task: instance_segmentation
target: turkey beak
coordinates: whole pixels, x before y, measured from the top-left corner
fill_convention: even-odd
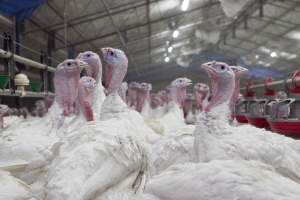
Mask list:
[[[190,79],[186,79],[186,84],[185,85],[186,87],[192,85],[192,81]]]
[[[240,74],[244,74],[244,73],[248,72],[248,69],[240,66],[231,66],[231,68],[235,71]]]
[[[212,63],[210,62],[206,63],[205,63],[201,65],[201,69],[202,67],[206,72],[207,70],[207,74],[208,73],[211,75],[215,75],[216,73],[215,69],[212,67]]]
[[[80,69],[85,69],[89,67],[88,63],[85,62],[79,59],[76,59],[78,62]]]

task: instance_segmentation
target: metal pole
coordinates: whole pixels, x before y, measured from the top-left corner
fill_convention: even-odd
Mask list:
[[[285,80],[274,81],[271,83],[267,85],[271,86],[276,86],[284,84],[287,84],[292,82],[292,79],[289,79]],[[263,84],[258,84],[251,86],[251,89],[256,89],[265,87],[265,84],[261,83]],[[300,83],[300,78],[297,78],[296,81],[298,83]],[[241,90],[245,90],[246,88],[244,87],[242,88],[241,89]]]
[[[133,59],[129,51],[129,50],[126,45],[125,41],[121,32],[117,25],[116,25],[114,21],[110,10],[105,0],[101,0],[103,4],[105,9],[109,16],[109,18],[117,33],[118,33],[119,39],[123,48],[124,48],[124,51],[127,52],[127,55],[131,63],[131,65],[133,65],[136,72],[137,76],[139,76],[139,74],[137,70],[136,69],[136,64],[135,64]]]
[[[67,41],[67,5],[66,0],[64,0],[64,46],[66,54],[66,58],[68,58],[68,51],[67,44],[68,46]]]
[[[13,58],[15,62],[16,61],[25,64],[38,69],[46,69],[46,67],[49,72],[54,72],[55,70],[56,69],[52,67],[45,64],[42,64],[40,63],[27,58],[17,55],[7,51],[5,51],[2,49],[0,49],[0,57],[3,58],[9,59]]]

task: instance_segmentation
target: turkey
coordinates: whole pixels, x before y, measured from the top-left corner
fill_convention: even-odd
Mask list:
[[[79,107],[80,109],[80,113],[82,113],[85,118],[86,121],[92,121],[94,120],[93,107],[92,109],[93,101],[93,96],[96,85],[96,80],[91,77],[85,76],[83,76],[79,81],[78,100]]]
[[[208,105],[209,97],[210,97],[210,93],[209,86],[203,83],[198,83],[194,85],[193,89],[193,93],[195,98],[195,102],[196,114],[197,115]]]
[[[37,196],[36,198],[35,196],[29,185],[28,185],[22,181],[12,176],[9,172],[0,170],[0,199],[3,200],[38,200]]]
[[[99,120],[100,118],[100,112],[102,104],[105,98],[104,89],[102,85],[102,79],[101,81],[102,75],[102,64],[99,55],[91,51],[86,51],[78,54],[77,59],[88,64],[87,70],[86,71],[88,76],[92,77],[96,82],[96,88],[94,89],[93,98],[93,102],[92,102],[95,120]]]
[[[190,93],[186,95],[186,100],[185,98],[183,109],[185,118],[185,122],[188,124],[194,124],[195,120],[194,112],[193,107],[193,103],[195,99],[193,95],[193,94]]]
[[[152,89],[152,85],[148,83],[142,82],[144,83],[140,83],[140,87],[138,89],[138,98],[137,111],[141,113],[144,117],[148,118],[152,116],[152,110],[150,106],[150,93]]]
[[[5,113],[7,113],[9,109],[7,105],[0,104],[0,129],[3,129],[4,127],[4,120],[3,120]]]
[[[235,112],[235,108],[240,92],[240,81],[241,75],[248,71],[247,69],[239,66],[230,66],[233,71],[235,74],[235,87],[233,95],[232,95],[230,107],[231,111],[231,119],[229,120],[233,121],[234,120]]]
[[[128,90],[127,102],[126,100],[128,106],[131,108],[136,110],[137,109],[138,99],[138,90],[140,86],[139,83],[135,82],[131,82],[129,85]]]
[[[118,93],[121,98],[125,103],[126,101],[126,97],[128,96],[126,96],[128,88],[128,86],[127,82],[123,82],[121,86],[118,91]]]
[[[159,107],[153,111],[155,112],[153,113],[155,117],[159,117],[158,118],[163,116],[167,111],[167,106],[169,102],[169,100],[168,95],[166,90],[159,90],[157,94],[160,99],[161,99],[161,103]]]
[[[238,161],[234,160],[211,160],[213,161],[202,163],[188,163],[172,166],[160,174],[153,177],[149,180],[144,194],[140,196],[133,196],[127,199],[152,200],[231,200],[235,199],[252,200],[292,200],[300,198],[300,185],[297,183],[277,173],[273,167],[256,161],[248,161],[242,160]],[[122,197],[117,200],[123,199]]]
[[[300,163],[299,154],[295,148],[293,148],[295,141],[284,136],[271,133],[271,132],[246,125],[237,127],[229,126],[228,121],[230,114],[229,106],[235,87],[235,75],[233,71],[226,63],[216,62],[210,62],[202,65],[202,67],[208,72],[212,82],[212,98],[205,110],[199,117],[194,134],[195,136],[195,151],[197,155],[197,161],[206,162],[217,159],[222,160],[254,160],[263,162],[274,167],[278,173],[299,182],[300,174]]]
[[[77,60],[66,60],[58,66],[56,73],[56,84],[61,83],[60,89],[56,90],[56,101],[59,103],[54,103],[49,112],[44,118],[32,118],[25,122],[19,124],[15,127],[9,127],[1,133],[0,146],[0,162],[7,163],[15,162],[19,160],[26,162],[27,164],[24,170],[15,174],[19,178],[30,184],[36,181],[39,177],[45,173],[45,167],[50,163],[57,152],[61,144],[60,139],[56,134],[57,132],[56,122],[59,121],[62,113],[70,114],[74,102],[77,97],[76,93],[67,98],[65,91],[72,91],[74,92],[78,90],[76,85],[71,85],[72,81],[78,77],[82,63]],[[71,83],[67,80],[72,80]],[[72,76],[76,76],[73,79]]]
[[[45,101],[41,100],[37,100],[35,103],[35,107],[33,111],[32,110],[32,115],[35,116],[39,117],[43,117],[47,114],[48,110],[46,106],[46,105]]]
[[[186,95],[186,90],[189,85],[191,85],[191,80],[187,78],[178,78],[173,81],[172,82],[170,86],[170,94],[172,99],[168,106],[168,110],[166,114],[160,118],[160,123],[164,128],[164,135],[167,135],[186,125],[182,108]]]
[[[111,48],[103,48],[102,50],[104,59],[111,71],[111,76],[107,81],[107,91],[108,95],[103,103],[100,114],[101,121],[90,122],[68,135],[66,142],[61,146],[59,154],[53,161],[50,167],[47,175],[45,188],[47,200],[71,200],[82,199],[86,200],[96,198],[105,199],[106,194],[126,188],[137,191],[143,188],[144,183],[146,176],[148,163],[147,142],[156,134],[145,124],[143,119],[138,112],[132,110],[127,107],[118,94],[118,90],[127,71],[128,63],[127,58],[123,51]]]
[[[154,112],[158,112],[158,105],[154,111],[151,106],[151,99],[150,92],[152,89],[152,85],[144,82],[139,84],[139,88],[136,90],[138,91],[137,94],[138,99],[137,104],[137,111],[140,112],[144,119],[147,125],[156,133],[161,135],[163,133],[164,129],[158,118],[156,116],[157,113]]]

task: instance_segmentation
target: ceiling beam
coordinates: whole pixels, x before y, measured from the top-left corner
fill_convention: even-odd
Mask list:
[[[223,30],[220,35],[220,38],[218,42],[217,41],[217,46],[223,41],[224,37],[229,34],[233,32],[231,31],[234,30],[240,25],[238,24],[244,23],[245,19],[248,17],[252,16],[252,15],[260,6],[266,0],[252,0],[254,1],[249,1],[244,7],[237,15],[235,19],[225,28]]]
[[[135,69],[136,67],[136,66],[132,58],[131,52],[129,50],[126,45],[125,41],[121,32],[119,28],[114,21],[113,16],[112,18],[111,12],[108,6],[108,5],[105,0],[101,0],[104,7],[109,16],[109,18],[111,22],[111,23],[116,31],[119,37],[120,42],[123,48],[123,49],[127,55],[129,59],[129,60],[134,67]],[[138,76],[138,73],[137,74]]]
[[[92,21],[101,19],[109,16],[106,11],[100,12],[98,11],[70,19],[68,21],[68,26],[73,27],[71,26],[76,26],[85,23],[92,22]],[[136,9],[147,5],[147,3],[146,3],[139,0],[110,8],[111,12],[111,15],[115,15],[129,11],[133,9]],[[64,28],[64,24],[63,22],[59,22],[54,24],[44,26],[43,29],[52,30],[59,30]],[[24,34],[32,33],[37,32],[42,30],[40,29],[31,29],[33,30],[26,31]],[[164,0],[150,0],[150,4],[156,3]]]
[[[296,25],[294,25],[294,26],[287,29],[282,33],[271,37],[265,42],[259,45],[256,45],[256,48],[252,48],[254,49],[250,52],[253,53],[258,47],[262,46],[266,46],[270,41],[276,41],[276,40],[281,38],[288,33],[299,28],[300,28],[300,24]],[[294,9],[298,6],[300,5],[300,1],[295,5],[297,6],[290,7],[292,8],[286,10],[285,12],[278,16],[278,18],[281,18],[284,17],[287,13],[288,15],[289,11]],[[265,28],[269,25],[273,23],[270,20],[269,24],[264,27]],[[249,37],[250,39],[256,34],[254,34]],[[255,33],[257,34],[261,33],[259,32]],[[274,20],[276,20],[275,18]],[[263,31],[262,29],[261,31]]]
[[[212,1],[211,3],[196,7],[184,12],[181,11],[177,13],[173,14],[169,16],[165,16],[161,18],[152,20],[148,23],[149,22],[139,23],[133,24],[126,27],[122,29],[120,29],[120,32],[123,32],[139,28],[146,26],[149,24],[153,24],[168,20],[172,18],[179,17],[183,17],[188,14],[190,14],[193,12],[199,12],[199,10],[202,10],[207,9],[208,6],[215,5],[219,5],[221,4],[217,1]],[[83,44],[88,42],[102,39],[113,36],[117,35],[119,33],[116,31],[112,31],[114,32],[107,33],[103,35],[98,36],[84,40],[76,42],[69,44],[71,46],[75,46]],[[64,48],[63,46],[56,48],[56,50]]]
[[[47,0],[47,5],[60,19],[65,20],[65,18],[58,10],[55,6],[55,5],[50,4],[49,0],[48,2]],[[81,39],[85,40],[85,37],[74,27],[70,26],[76,33]],[[89,42],[90,46],[94,49],[97,50],[97,47],[91,42]],[[65,27],[65,28],[69,28],[67,27],[69,26]],[[71,47],[69,46],[67,45],[67,47]],[[67,43],[69,43],[68,40]],[[67,6],[66,4],[65,6]]]
[[[148,54],[151,55],[151,37],[152,33],[150,21],[151,20],[150,17],[150,0],[146,0],[147,4],[147,15],[148,31]],[[151,63],[152,62],[151,57],[150,55],[149,57],[149,63]]]

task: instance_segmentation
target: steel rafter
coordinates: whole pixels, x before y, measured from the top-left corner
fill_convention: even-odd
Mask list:
[[[157,19],[152,20],[148,23],[148,22],[134,24],[126,27],[127,28],[120,29],[120,32],[124,32],[135,29],[140,28],[146,26],[148,26],[148,24],[152,24],[151,25],[156,23],[168,20],[172,18],[178,17],[182,17],[193,12],[197,12],[200,10],[206,9],[209,5],[219,5],[220,3],[216,1],[213,1],[212,3],[200,6],[189,10],[184,12],[180,12],[167,16]],[[114,32],[107,33],[103,35],[98,36],[85,40],[79,41],[68,45],[70,45],[75,46],[83,44],[88,42],[102,39],[113,36],[117,35],[119,33],[116,31],[112,31]],[[55,50],[65,48],[63,47],[59,47]]]

